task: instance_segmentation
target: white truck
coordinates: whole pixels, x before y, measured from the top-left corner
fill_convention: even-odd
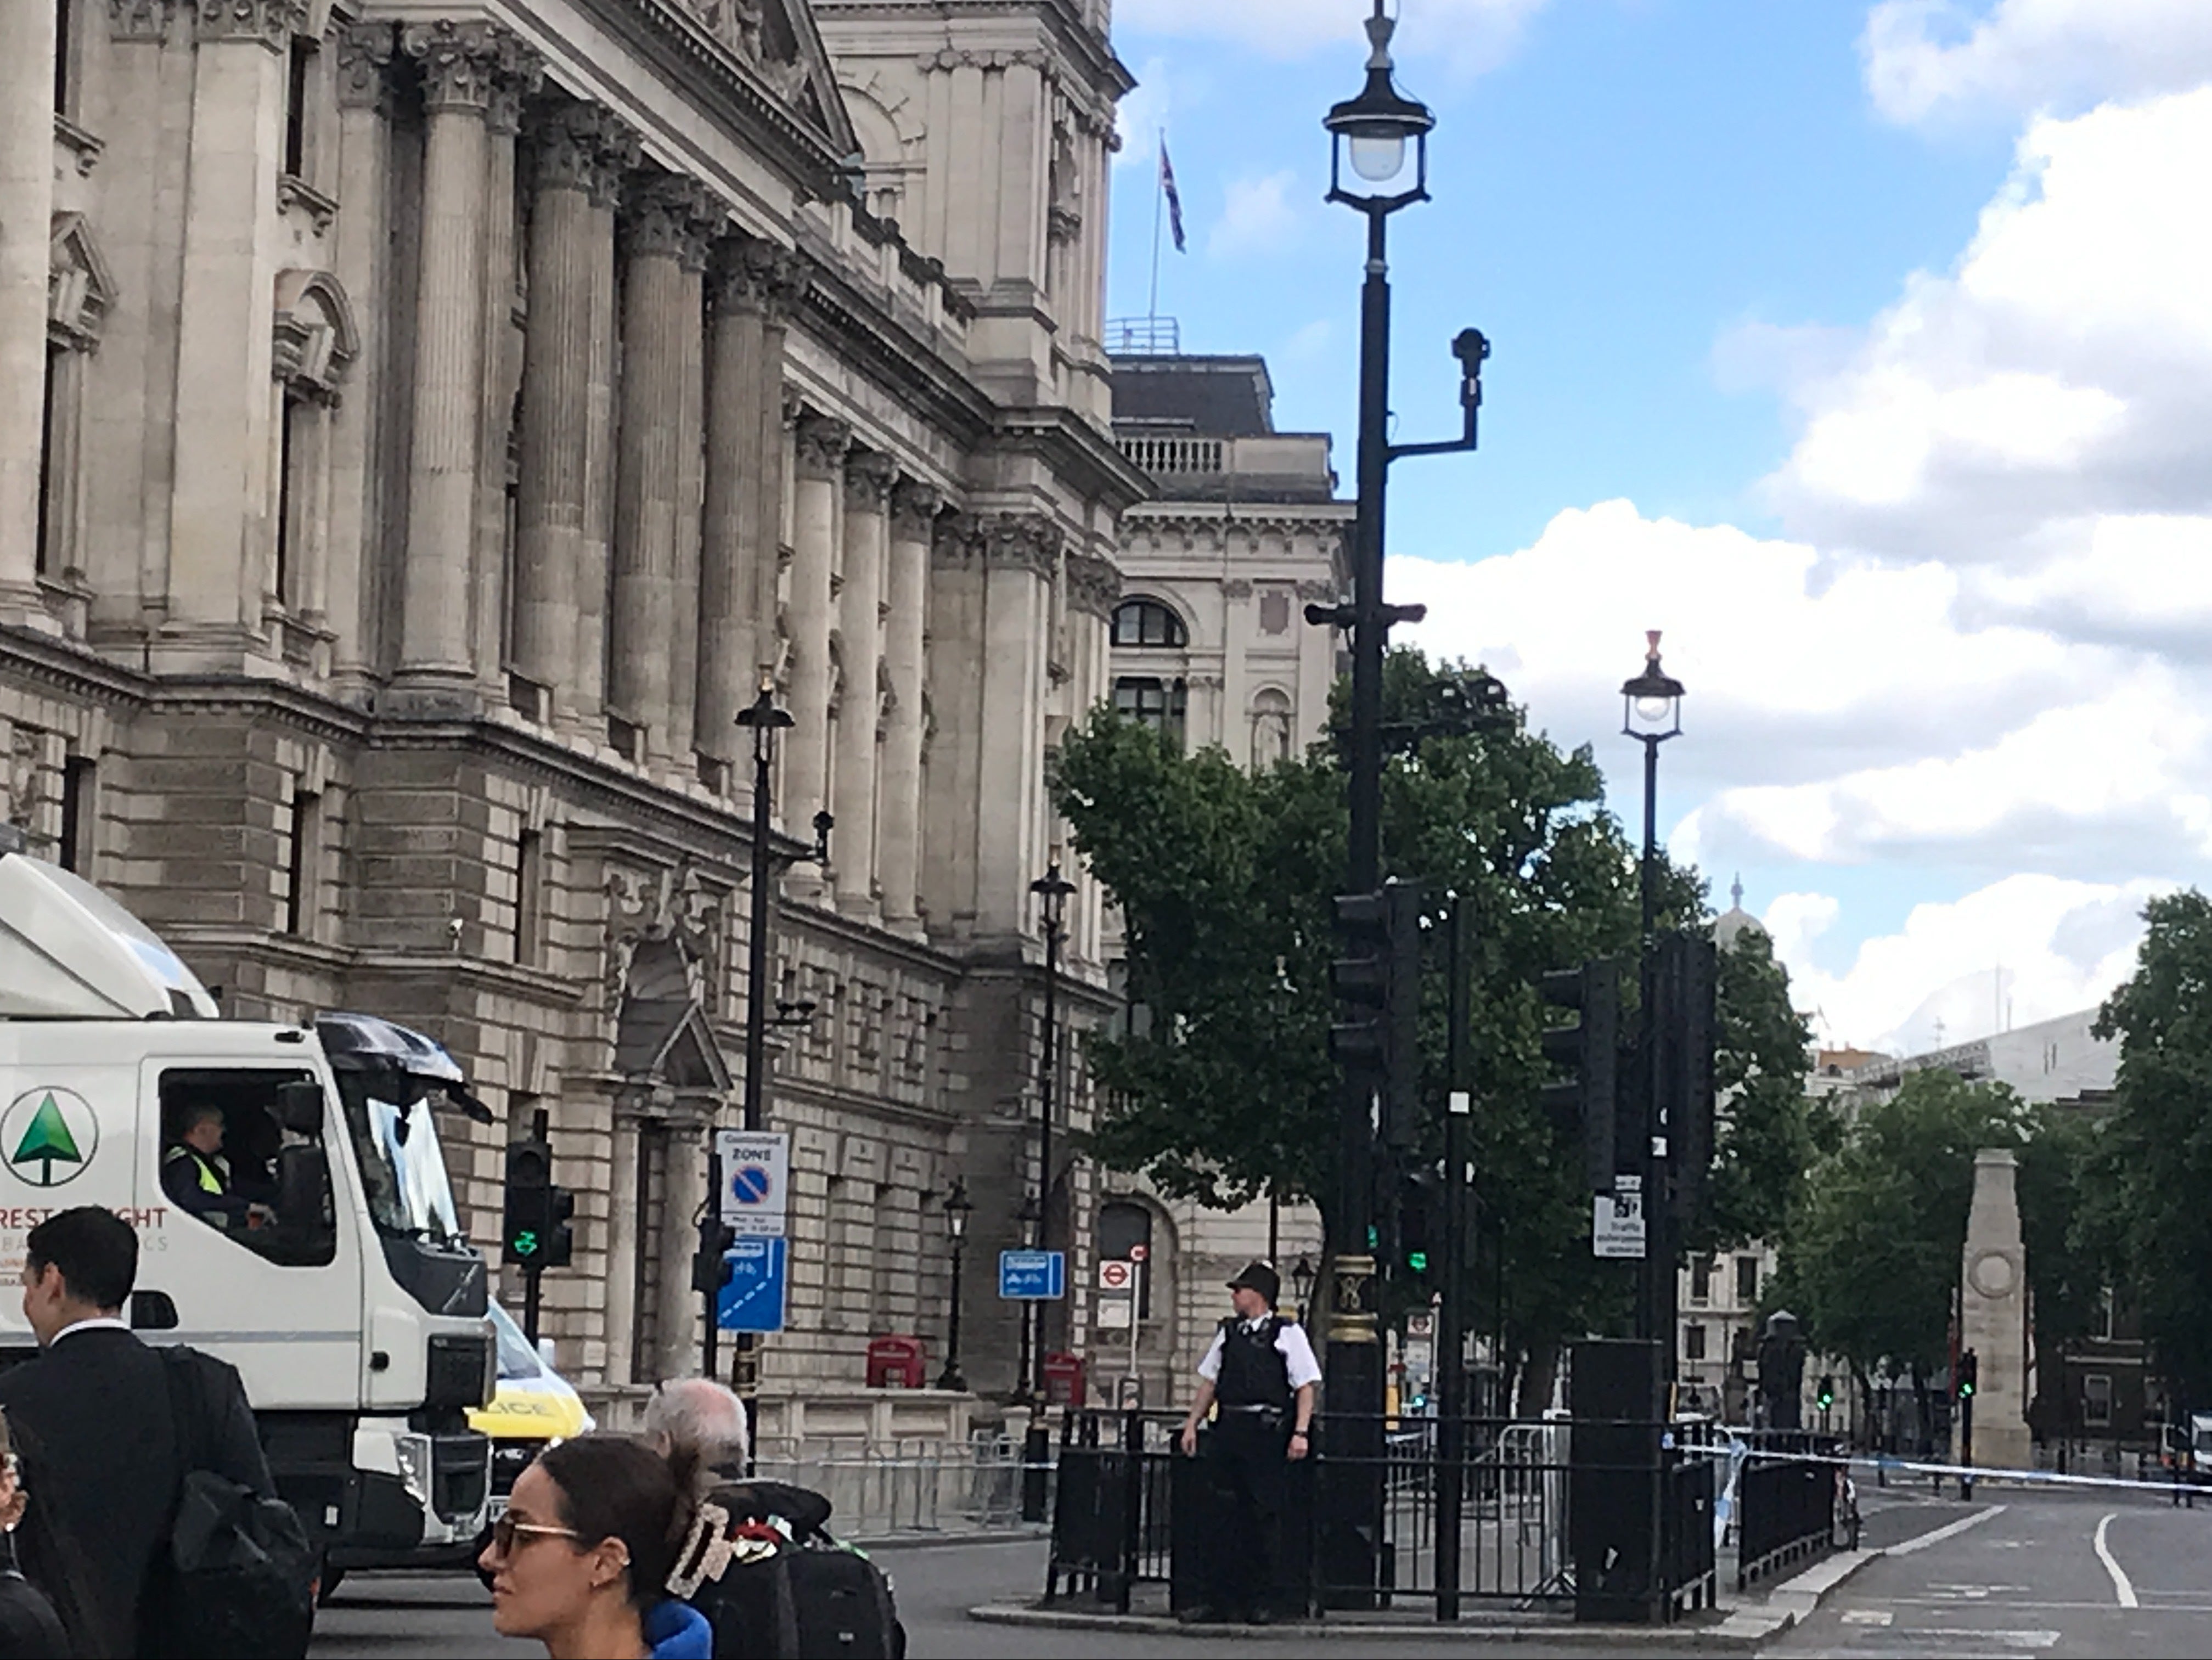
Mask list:
[[[486,1315],[486,1265],[461,1231],[430,1106],[437,1097],[486,1120],[453,1059],[423,1036],[372,1017],[334,1014],[306,1027],[223,1019],[206,988],[157,936],[96,887],[20,851],[0,852],[0,1284],[15,1284],[29,1229],[57,1209],[89,1203],[110,1207],[137,1227],[142,1256],[129,1322],[152,1342],[184,1341],[232,1363],[241,1373],[278,1486],[321,1545],[330,1577],[351,1564],[442,1555],[477,1537],[488,1518],[490,1442],[466,1422],[496,1389],[495,1341]],[[179,1204],[164,1187],[163,1164],[195,1124],[219,1116],[234,1195],[257,1200],[252,1209]],[[14,1296],[0,1289],[0,1366],[27,1359],[36,1347]]]

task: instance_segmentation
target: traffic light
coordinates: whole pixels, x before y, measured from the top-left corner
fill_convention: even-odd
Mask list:
[[[1701,1207],[1704,1185],[1715,1151],[1717,958],[1714,941],[1702,934],[1672,933],[1658,941],[1653,1032],[1656,1063],[1659,1068],[1659,1105],[1665,1114],[1676,1217],[1685,1225],[1694,1224]]]
[[[714,1298],[731,1278],[731,1268],[726,1256],[735,1238],[735,1230],[715,1215],[703,1217],[698,1225],[699,1242],[693,1262],[692,1288],[702,1296]]]
[[[1411,1146],[1418,1132],[1419,1074],[1419,1024],[1421,977],[1419,885],[1394,880],[1377,891],[1335,897],[1335,913],[1345,954],[1331,964],[1331,987],[1340,1007],[1329,1035],[1330,1058],[1348,1069],[1378,1076],[1382,1140],[1393,1146]]]
[[[1412,1283],[1426,1285],[1432,1263],[1440,1263],[1442,1207],[1444,1199],[1443,1175],[1437,1166],[1425,1165],[1407,1171],[1401,1183],[1397,1211],[1399,1255]]]
[[[1957,1374],[1957,1394],[1963,1402],[1975,1395],[1978,1382],[1978,1355],[1974,1350],[1967,1349],[1959,1358]]]
[[[572,1219],[575,1207],[574,1195],[564,1187],[555,1183],[546,1190],[544,1257],[538,1266],[546,1268],[564,1268],[572,1263],[574,1242]]]
[[[1833,1405],[1835,1395],[1832,1375],[1822,1375],[1818,1383],[1817,1403],[1820,1411],[1826,1412]]]
[[[1542,1041],[1544,1056],[1568,1077],[1543,1088],[1544,1108],[1564,1135],[1581,1137],[1584,1149],[1586,1179],[1593,1193],[1610,1195],[1614,1191],[1617,1166],[1615,1119],[1619,1058],[1620,967],[1616,962],[1601,960],[1544,975],[1540,989],[1546,1003],[1578,1013],[1577,1024],[1546,1029]]]
[[[551,1149],[544,1139],[534,1137],[511,1144],[507,1149],[501,1253],[505,1262],[529,1268],[543,1268],[550,1230]]]

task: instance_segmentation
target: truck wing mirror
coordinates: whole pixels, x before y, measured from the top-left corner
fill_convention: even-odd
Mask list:
[[[176,1329],[181,1322],[172,1298],[163,1291],[134,1291],[130,1300],[129,1324],[134,1331],[161,1331]]]
[[[277,1116],[283,1129],[301,1135],[312,1136],[319,1134],[324,1124],[324,1097],[320,1085],[311,1080],[294,1080],[283,1083],[278,1087]]]
[[[330,1182],[328,1156],[319,1146],[296,1146],[285,1148],[279,1153],[276,1208],[279,1221],[286,1225],[313,1231],[325,1227]]]

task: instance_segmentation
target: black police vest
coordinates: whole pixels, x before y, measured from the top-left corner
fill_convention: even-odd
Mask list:
[[[1225,1408],[1258,1406],[1286,1412],[1293,1402],[1286,1359],[1276,1347],[1277,1337],[1289,1322],[1273,1315],[1256,1329],[1248,1329],[1241,1319],[1224,1320],[1221,1329],[1223,1353],[1216,1388],[1216,1400]]]

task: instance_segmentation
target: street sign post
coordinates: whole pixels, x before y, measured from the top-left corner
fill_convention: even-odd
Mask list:
[[[716,1139],[721,1173],[720,1206],[721,1219],[741,1237],[782,1237],[787,1231],[789,1164],[788,1136],[783,1133],[718,1130]]]
[[[725,1256],[731,1272],[717,1298],[717,1325],[723,1330],[758,1334],[779,1333],[785,1327],[787,1243],[781,1237],[739,1237]]]
[[[1002,1300],[1058,1301],[1066,1296],[1066,1254],[1059,1251],[1007,1250],[1000,1252],[999,1295]]]

